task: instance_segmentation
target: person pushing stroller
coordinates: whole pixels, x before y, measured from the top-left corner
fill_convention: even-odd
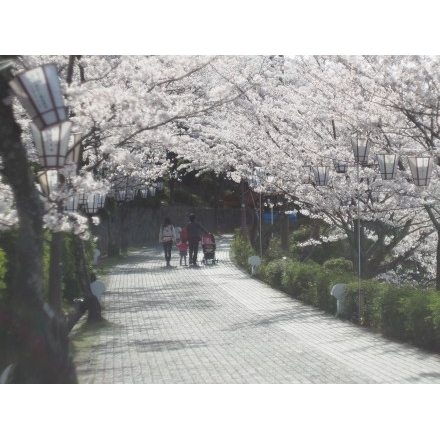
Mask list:
[[[203,233],[210,235],[212,234],[208,231],[199,223],[195,221],[195,214],[190,214],[189,217],[190,222],[186,225],[186,229],[188,234],[189,258],[189,265],[194,267],[198,267],[197,261],[197,257],[200,238]]]

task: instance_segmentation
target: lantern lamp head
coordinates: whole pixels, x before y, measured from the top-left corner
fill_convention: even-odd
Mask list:
[[[361,135],[356,135],[351,138],[351,140],[355,161],[357,163],[362,166],[368,165],[368,159],[370,147],[370,141],[368,137]]]
[[[433,157],[422,157],[411,156],[407,158],[415,186],[428,186],[429,184],[433,167]]]
[[[57,67],[54,63],[49,63],[18,74],[8,83],[10,87],[21,103],[37,127],[42,130],[52,125],[60,123],[68,119],[68,114],[67,107],[65,107],[58,74]]]
[[[377,154],[376,156],[380,171],[383,180],[393,180],[397,166],[398,158],[396,154]]]

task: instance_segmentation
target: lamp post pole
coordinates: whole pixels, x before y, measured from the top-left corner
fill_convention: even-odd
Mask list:
[[[359,160],[356,161],[357,173],[357,229],[358,241],[357,245],[358,249],[358,305],[359,323],[361,321],[363,306],[362,296],[361,289],[361,232],[360,209],[360,183],[359,164]]]
[[[246,221],[246,215],[245,194],[245,188],[244,179],[242,179],[240,184],[241,192],[241,234],[243,238],[248,239],[248,233]]]
[[[260,258],[262,259],[263,252],[262,251],[262,194],[260,191],[259,198],[259,232],[260,250]]]

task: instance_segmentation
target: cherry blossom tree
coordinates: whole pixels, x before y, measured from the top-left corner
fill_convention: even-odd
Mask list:
[[[429,73],[415,76],[414,72],[423,65],[426,72],[435,72],[436,60],[409,57],[298,57],[292,60],[285,60],[281,69],[266,78],[260,88],[253,88],[229,105],[221,108],[215,118],[201,120],[192,126],[190,136],[201,143],[199,150],[203,150],[203,162],[200,167],[221,171],[229,168],[231,177],[238,181],[250,173],[255,166],[264,166],[271,180],[268,184],[274,185],[301,206],[303,214],[322,219],[336,226],[334,240],[341,236],[338,231],[343,231],[352,245],[354,264],[359,252],[363,262],[361,275],[367,277],[397,269],[406,260],[412,256],[419,261],[420,250],[430,244],[433,231],[428,214],[436,202],[437,178],[434,174],[429,188],[418,188],[413,185],[406,157],[433,150],[427,139],[435,139],[435,134],[425,134],[431,128],[436,115],[429,86],[433,81]],[[333,173],[328,187],[303,184],[307,176],[305,165],[333,165],[334,159],[348,162],[348,173],[341,175]],[[375,161],[376,154],[385,152],[398,153],[400,170],[393,181],[381,180]],[[351,141],[352,136],[359,133],[368,135],[371,142],[369,166],[358,168],[354,162]],[[415,123],[413,119],[421,115],[420,108],[409,106],[413,101],[432,108],[427,114],[425,123]],[[408,91],[392,89],[390,84],[412,86],[411,99]],[[362,235],[360,250],[358,246],[359,231]],[[191,151],[182,152],[186,157],[191,157]],[[407,105],[402,102],[402,97],[409,100]],[[416,86],[412,83],[414,79],[421,82]],[[196,165],[196,152],[192,150]],[[427,266],[432,265],[432,261],[426,261]]]
[[[1,194],[2,225],[6,227],[15,223],[20,231],[18,268],[12,303],[12,331],[18,342],[18,359],[15,371],[15,380],[23,382],[75,382],[76,376],[68,353],[67,336],[61,324],[54,326],[54,309],[42,300],[42,234],[45,227],[56,234],[61,231],[72,231],[80,236],[88,235],[87,223],[81,215],[65,213],[58,208],[74,194],[101,192],[116,187],[129,176],[139,185],[153,181],[168,169],[167,154],[180,139],[178,123],[209,113],[242,95],[253,85],[249,78],[243,78],[233,66],[245,62],[245,58],[229,59],[220,57],[92,56],[39,57],[3,58],[2,83],[1,125],[3,130],[0,148],[3,165],[3,190]],[[60,172],[68,184],[43,202],[28,164],[36,161],[36,151],[29,128],[29,120],[18,102],[11,101],[8,83],[13,74],[25,68],[30,68],[53,61],[58,67],[65,97],[68,102],[75,131],[81,132],[84,149],[79,172],[67,166]],[[45,323],[35,329],[34,319]],[[28,329],[29,334],[23,334],[23,329]]]

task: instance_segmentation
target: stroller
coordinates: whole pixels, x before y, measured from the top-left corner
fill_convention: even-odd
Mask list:
[[[215,257],[215,249],[216,251],[215,239],[213,235],[211,234],[204,234],[201,238],[202,247],[203,255],[202,263],[206,265],[207,264],[209,263],[214,264],[218,262],[218,261]]]

